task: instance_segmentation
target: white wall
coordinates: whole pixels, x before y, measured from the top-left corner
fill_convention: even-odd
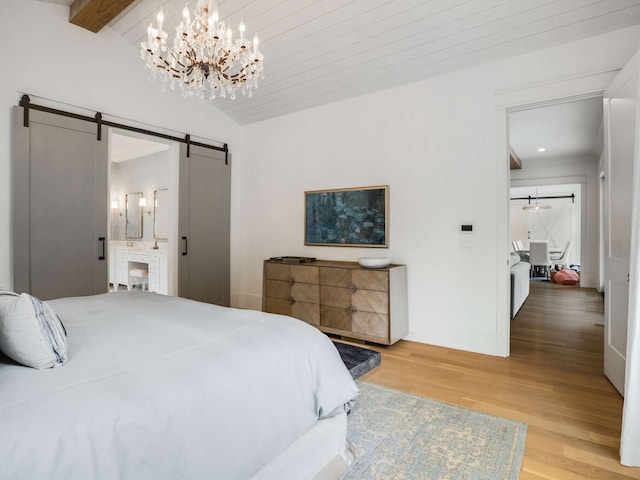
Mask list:
[[[498,191],[498,173],[507,168],[507,158],[497,163],[495,94],[509,89],[622,66],[637,48],[640,29],[631,28],[495,63],[273,119],[245,127],[247,137],[243,159],[242,190],[234,195],[239,216],[237,227],[244,233],[237,248],[243,253],[234,259],[240,273],[234,288],[233,304],[258,308],[261,294],[262,260],[275,255],[304,255],[327,259],[354,260],[363,255],[387,255],[408,266],[410,338],[422,342],[492,354],[507,355],[507,342],[497,333],[505,319],[497,319],[497,303],[507,292],[498,292],[498,266],[506,262],[508,252],[497,252],[499,221],[495,206],[503,196],[506,208],[509,190]],[[303,194],[304,190],[390,184],[390,250],[303,246]],[[463,237],[472,241],[471,251],[460,250],[459,224],[473,223],[474,234]]]
[[[599,183],[597,165],[597,159],[589,157],[557,159],[559,158],[539,159],[530,162],[524,161],[522,170],[511,170],[511,186],[538,185],[548,185],[564,183],[581,183],[583,187],[584,208],[585,212],[581,229],[584,235],[581,254],[582,260],[580,285],[583,287],[598,288],[599,242],[598,218],[599,212]]]
[[[240,158],[237,148],[240,128],[212,105],[194,98],[184,100],[179,92],[162,93],[160,83],[148,81],[148,73],[139,57],[139,48],[128,43],[107,28],[95,34],[68,23],[68,9],[61,6],[28,0],[3,0],[0,9],[0,30],[5,41],[0,42],[0,53],[7,62],[0,78],[0,137],[0,287],[12,288],[11,241],[11,107],[17,104],[22,91],[96,111],[205,138],[227,142],[236,160]]]

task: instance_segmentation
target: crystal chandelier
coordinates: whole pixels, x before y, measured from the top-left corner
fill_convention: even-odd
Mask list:
[[[199,0],[192,20],[187,4],[183,11],[183,19],[177,27],[172,47],[168,46],[167,39],[168,35],[163,29],[164,16],[161,9],[157,16],[157,28],[149,24],[147,41],[141,43],[141,57],[145,62],[146,68],[151,70],[151,79],[159,77],[163,84],[163,92],[168,82],[173,90],[178,83],[185,97],[194,95],[202,99],[208,92],[209,100],[213,100],[217,95],[224,98],[228,95],[233,100],[236,96],[236,90],[240,90],[242,94],[251,97],[253,89],[258,89],[258,78],[264,78],[263,67],[263,56],[258,49],[259,39],[255,34],[252,42],[245,39],[245,25],[241,22],[239,26],[239,38],[233,39],[233,32],[219,17],[217,7],[206,0]]]

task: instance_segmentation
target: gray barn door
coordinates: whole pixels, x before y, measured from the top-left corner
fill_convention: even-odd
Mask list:
[[[230,306],[230,194],[231,166],[225,164],[224,152],[192,146],[187,158],[187,146],[182,143],[180,154],[179,187],[179,238],[180,242],[178,268],[178,295],[189,299],[226,306]]]
[[[29,127],[23,126],[23,108],[14,107],[13,137],[13,253],[14,291],[27,292],[42,299],[89,295],[106,292],[108,287],[106,242],[108,213],[108,151],[106,139],[97,142],[96,125],[90,122],[33,110],[29,111]]]

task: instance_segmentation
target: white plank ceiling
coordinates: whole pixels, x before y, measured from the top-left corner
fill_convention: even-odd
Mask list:
[[[599,158],[602,145],[603,100],[601,96],[587,99],[570,101],[511,113],[509,131],[510,145],[522,161],[528,161],[549,158],[573,158],[585,161],[594,161]],[[537,150],[544,147],[544,151]]]
[[[217,4],[222,18],[235,29],[242,19],[249,34],[258,33],[265,60],[265,78],[252,98],[238,96],[235,100],[223,99],[213,100],[217,107],[240,124],[246,124],[418,80],[596,34],[640,23],[640,0],[219,0]],[[110,23],[109,27],[130,42],[136,50],[146,36],[146,27],[155,21],[156,12],[162,7],[165,17],[165,31],[172,32],[180,19],[185,0],[138,0]],[[69,6],[73,0],[39,0]],[[193,12],[197,0],[186,1]]]

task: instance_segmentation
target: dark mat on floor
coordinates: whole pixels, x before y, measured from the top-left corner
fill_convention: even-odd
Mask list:
[[[353,379],[356,379],[363,375],[377,366],[380,365],[381,357],[380,353],[369,349],[339,342],[333,341],[344,363],[351,374]]]

